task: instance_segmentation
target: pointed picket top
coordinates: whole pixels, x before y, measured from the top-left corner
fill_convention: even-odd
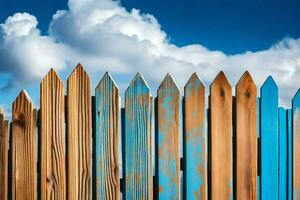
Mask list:
[[[0,106],[0,114],[4,114],[4,112],[2,106]]]
[[[32,100],[28,94],[26,90],[22,90],[16,98],[13,103],[14,106],[17,102],[21,101],[22,102],[24,101],[28,103],[26,104],[32,104]]]
[[[292,100],[292,107],[295,108],[300,108],[300,89],[298,89]]]
[[[118,91],[118,87],[116,83],[113,78],[109,72],[106,72],[101,79],[96,87],[96,90],[100,90],[100,88],[105,87],[105,85],[109,83],[109,85],[112,85],[112,87],[117,89]]]
[[[45,82],[50,79],[59,81],[59,83],[63,85],[63,82],[56,72],[52,67],[43,79],[41,83],[42,84],[46,84]]]
[[[275,81],[272,76],[269,76],[265,81],[262,86],[261,89],[262,90],[267,90],[271,88],[275,88],[278,89],[278,87]]]
[[[236,85],[236,94],[238,94],[240,92],[244,92],[247,97],[249,98],[252,93],[255,93],[256,93],[256,85],[252,77],[248,71],[246,71],[242,76]],[[255,94],[255,98],[256,98],[256,94]]]
[[[77,76],[83,77],[89,81],[90,80],[89,76],[82,65],[79,63],[74,69],[71,74],[68,78],[68,81],[73,78]]]
[[[126,88],[125,94],[125,96],[130,88],[139,87],[144,88],[143,91],[144,92],[149,92],[150,90],[150,89],[147,83],[140,72],[138,72],[133,79],[127,89]]]
[[[158,89],[158,92],[167,89],[165,88],[169,88],[176,92],[179,96],[180,92],[179,87],[178,88],[177,84],[173,78],[170,73],[167,73],[167,74],[161,83]]]
[[[217,88],[221,87],[230,88],[231,90],[231,86],[224,72],[222,71],[219,72],[219,73],[213,81],[210,86],[211,90],[212,89],[216,87],[219,87]]]
[[[188,91],[190,91],[193,87],[197,89],[204,89],[205,87],[202,81],[199,77],[197,73],[195,71],[191,76],[190,78],[184,87],[185,95],[188,95]]]

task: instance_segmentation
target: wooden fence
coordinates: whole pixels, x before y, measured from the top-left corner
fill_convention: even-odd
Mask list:
[[[235,88],[235,96],[232,95],[232,88],[223,72],[220,72],[210,86],[208,102],[205,97],[205,87],[195,72],[184,87],[183,99],[173,79],[168,73],[157,91],[157,98],[152,98],[149,88],[141,74],[137,74],[125,92],[125,108],[121,108],[119,89],[108,72],[104,75],[95,90],[95,96],[91,96],[91,84],[88,75],[79,63],[67,80],[67,92],[65,96],[63,82],[52,68],[40,84],[40,110],[36,109],[26,92],[22,91],[13,103],[11,129],[4,117],[3,111],[0,111],[0,200],[13,199],[53,199],[57,200],[70,199],[132,200],[155,199],[165,200],[186,199],[240,200],[249,199],[300,199],[300,92],[298,91],[292,102],[292,109],[278,108],[278,88],[272,77],[268,78],[260,89],[259,98],[256,85],[248,72],[244,73]]]

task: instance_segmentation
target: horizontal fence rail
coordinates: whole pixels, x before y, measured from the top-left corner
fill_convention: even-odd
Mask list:
[[[117,85],[109,73],[105,74],[95,89],[95,96],[92,96],[92,89],[90,77],[79,63],[67,80],[66,95],[64,83],[52,68],[40,83],[40,109],[35,108],[27,92],[22,90],[12,104],[12,123],[5,119],[4,112],[0,108],[0,200],[12,199],[73,200],[77,199],[130,200],[155,199],[219,200],[270,199],[300,199],[300,89],[291,102],[291,109],[278,108],[278,88],[272,77],[268,77],[261,88],[257,87],[249,72],[245,72],[235,87],[235,95],[232,94],[232,87],[223,72],[219,73],[211,84],[210,88],[206,88],[197,74],[193,73],[185,86],[182,95],[171,75],[167,74],[158,89],[156,97],[152,97],[148,84],[140,73],[136,75],[125,92],[125,107],[121,109],[121,99]],[[209,91],[209,98],[205,98],[205,91]]]

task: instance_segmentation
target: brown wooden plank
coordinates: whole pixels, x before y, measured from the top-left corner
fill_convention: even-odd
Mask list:
[[[256,86],[251,76],[247,70],[236,85],[236,155],[236,195],[236,199],[241,199],[250,200],[257,199],[257,121],[256,116],[257,118],[256,109],[257,111],[256,103],[257,91]]]
[[[3,111],[1,107],[0,110],[0,199],[6,200],[8,196],[8,171],[8,147],[9,149],[8,140],[8,121],[5,121],[5,116]]]
[[[68,164],[68,200],[85,200],[92,199],[92,129],[91,96],[91,89],[89,76],[79,63],[70,76],[67,81],[67,120],[68,154],[67,158]]]
[[[12,199],[18,200],[29,199],[35,200],[37,197],[37,152],[36,117],[35,111],[32,102],[26,92],[27,91],[22,91],[15,100],[13,104],[12,113],[12,145],[11,143],[12,149]]]
[[[180,93],[178,88],[170,74],[167,74],[160,86],[157,93],[158,95],[158,131],[157,136],[158,140],[157,149],[158,153],[156,162],[158,162],[158,170],[157,174],[158,178],[158,186],[159,192],[158,197],[160,200],[169,199],[180,199],[180,132]]]
[[[232,176],[232,110],[232,92],[231,87],[224,73],[220,72],[213,82],[210,87],[210,108],[211,114],[210,125],[211,131],[210,135],[211,153],[210,160],[211,158],[211,199],[214,200],[233,199]]]
[[[185,162],[185,175],[186,199],[189,200],[194,199],[198,199],[207,200],[207,140],[205,104],[205,88],[203,84],[196,73],[194,73],[189,80],[184,89],[184,109],[185,111],[184,116],[185,128],[184,132]]]
[[[153,132],[152,127],[153,129],[153,97],[150,93],[150,177],[149,186],[150,184],[149,189],[149,199],[152,200],[153,198],[153,154],[152,150],[153,152],[153,146],[152,148],[153,142]]]
[[[66,176],[65,143],[65,135],[64,94],[64,90],[63,83],[54,70],[52,68],[42,81],[40,87],[40,101],[41,123],[41,130],[40,134],[41,140],[41,167],[40,171],[41,175],[41,199],[45,200],[52,199],[59,199],[63,200],[66,199]]]

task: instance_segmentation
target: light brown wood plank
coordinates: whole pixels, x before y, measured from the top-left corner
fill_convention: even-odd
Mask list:
[[[8,171],[8,147],[9,149],[8,140],[8,121],[5,121],[5,116],[3,111],[1,107],[0,110],[0,199],[6,200],[8,196]]]
[[[211,130],[210,135],[211,153],[210,157],[211,161],[211,200],[220,200],[231,199],[233,198],[232,161],[232,92],[231,87],[224,73],[220,72],[213,82],[210,87],[210,109],[211,113],[210,126]]]
[[[31,100],[26,91],[22,91],[15,100],[13,104],[12,115],[12,145],[11,143],[12,149],[12,199],[15,200],[19,199],[21,200],[25,199],[29,200],[30,199],[35,200],[37,197],[37,152],[36,117],[35,111]]]
[[[66,199],[66,171],[65,148],[65,136],[64,93],[63,83],[54,70],[52,68],[42,81],[40,87],[40,101],[41,123],[41,130],[40,134],[41,140],[41,167],[40,171],[41,175],[41,199],[45,200],[52,199],[62,200]]]
[[[256,86],[249,72],[245,72],[239,81],[236,86],[236,173],[236,198],[239,199],[252,200],[257,199],[257,133],[257,118],[256,109],[257,111],[256,103],[257,91]]]
[[[68,148],[68,155],[67,159],[68,163],[68,200],[85,200],[92,199],[92,129],[91,96],[91,91],[90,80],[86,72],[79,63],[70,76],[67,81],[67,126]]]

